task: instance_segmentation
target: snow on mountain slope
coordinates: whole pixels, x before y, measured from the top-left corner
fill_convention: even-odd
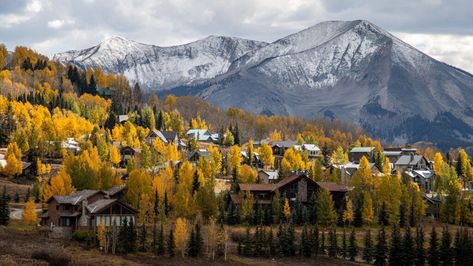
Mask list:
[[[143,44],[120,37],[111,38],[94,47],[79,51],[70,51],[54,55],[54,59],[65,64],[71,62],[83,67],[101,67],[106,71],[124,74],[132,82],[139,82],[144,88],[155,90],[162,90],[176,86],[209,79],[226,72],[232,62],[247,52],[264,46],[266,43],[230,37],[210,36],[207,38],[183,45],[168,47],[162,47]]]
[[[310,119],[319,116],[337,118],[360,125],[369,133],[388,142],[400,143],[421,141],[430,141],[442,148],[453,146],[473,146],[473,75],[433,59],[367,20],[323,22],[269,44],[255,41],[224,37],[211,37],[185,45],[170,47],[160,47],[141,44],[121,38],[113,38],[87,50],[67,52],[54,57],[61,62],[72,62],[81,66],[101,66],[106,70],[124,74],[133,81],[139,81],[143,86],[161,94],[196,95],[222,108],[237,106],[259,113],[296,115]]]

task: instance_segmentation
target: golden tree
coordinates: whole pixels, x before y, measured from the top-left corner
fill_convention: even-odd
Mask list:
[[[345,211],[343,213],[343,221],[346,223],[350,224],[354,219],[353,205],[351,200],[350,198],[347,202]]]
[[[274,165],[274,158],[272,148],[267,144],[262,144],[259,149],[259,152],[260,158],[264,165],[272,168]]]
[[[126,184],[127,189],[126,192],[126,198],[133,206],[138,207],[140,198],[144,194],[151,195],[152,191],[152,181],[151,177],[147,171],[139,169],[141,170],[133,170],[129,175],[128,180]]]
[[[287,220],[289,220],[291,216],[291,210],[288,199],[286,197],[285,200],[283,208],[283,213]]]
[[[187,222],[185,219],[181,218],[177,218],[176,220],[175,229],[175,243],[177,251],[180,252],[182,257],[184,257],[186,253],[188,235],[187,228]]]
[[[240,174],[238,175],[239,179],[238,183],[256,183],[258,175],[254,169],[247,165],[243,165],[240,170]]]
[[[230,149],[228,155],[228,160],[229,172],[231,173],[236,172],[238,176],[238,174],[240,169],[242,158],[240,147],[236,145],[233,145]]]
[[[374,216],[373,204],[372,203],[371,195],[369,192],[365,191],[363,195],[363,199],[362,214],[363,220],[366,224],[370,224],[373,222]]]
[[[120,163],[121,159],[120,152],[117,146],[111,146],[110,149],[109,159],[112,164],[117,165]]]
[[[97,229],[97,239],[99,243],[99,247],[102,249],[105,248],[106,242],[106,238],[105,234],[106,232],[105,223],[102,221],[99,225]]]
[[[13,142],[8,145],[7,151],[5,155],[6,165],[3,170],[3,173],[7,175],[12,176],[20,175],[22,172],[21,152],[16,142]]]
[[[24,223],[27,224],[36,224],[38,219],[38,217],[36,211],[36,207],[33,200],[28,200],[24,207],[23,218]]]

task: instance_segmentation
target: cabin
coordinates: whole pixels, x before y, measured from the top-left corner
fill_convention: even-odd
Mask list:
[[[82,229],[94,230],[102,222],[107,226],[120,226],[125,218],[129,221],[135,221],[137,210],[118,199],[113,197],[105,191],[99,190],[84,190],[74,192],[66,196],[62,196],[56,195],[47,200],[48,210],[41,215],[41,224],[47,226],[67,227],[73,230]]]
[[[241,155],[242,155],[243,162],[245,162],[251,165],[251,166],[262,167],[264,166],[263,162],[262,162],[258,153],[257,152],[253,152],[253,154],[251,164],[249,161],[250,159],[247,152],[245,151],[241,151]]]
[[[121,160],[120,165],[123,167],[125,167],[130,159],[133,158],[137,159],[138,157],[141,153],[141,149],[135,148],[133,148],[129,146],[122,146],[120,149]]]
[[[247,191],[252,194],[255,204],[270,205],[276,192],[278,190],[282,198],[288,198],[291,203],[298,202],[302,203],[304,205],[308,205],[312,204],[311,199],[320,189],[327,189],[332,196],[336,209],[339,210],[343,209],[345,202],[345,194],[349,191],[346,186],[337,184],[333,182],[318,182],[311,180],[306,174],[300,173],[288,177],[274,184],[238,184],[238,191]],[[233,204],[239,204],[240,199],[238,194],[233,194],[230,198]]]
[[[206,158],[207,158],[211,155],[210,154],[206,149],[200,149],[193,151],[189,153],[188,153],[187,157],[189,162],[194,163],[198,162],[201,157]]]
[[[214,143],[216,144],[220,141],[220,137],[218,133],[210,133],[210,131],[206,129],[189,129],[186,134],[187,138],[193,138],[200,142]]]
[[[367,161],[373,162],[374,160],[374,156],[375,148],[373,147],[355,147],[351,149],[349,153],[349,161],[354,163],[357,164],[358,164],[363,156],[367,158],[369,160]]]
[[[408,155],[402,155],[394,164],[394,166],[395,170],[401,172],[415,170],[429,170],[429,163],[426,158],[422,155],[416,155],[412,153]]]
[[[434,173],[432,170],[413,170],[411,171],[406,171],[405,174],[407,175],[411,178],[413,182],[417,183],[422,191],[429,192],[433,189],[433,185]]]
[[[118,118],[118,122],[121,124],[123,124],[129,120],[129,116],[127,115],[119,115]]]
[[[111,99],[113,94],[113,91],[111,89],[102,87],[98,87],[96,90],[98,95],[99,95],[104,98],[109,99]]]
[[[389,159],[390,162],[393,163],[397,161],[402,155],[402,149],[400,148],[385,148],[383,154],[384,152],[384,156]]]
[[[331,165],[330,167],[334,169],[339,169],[341,172],[341,179],[343,184],[347,184],[352,175],[359,169],[360,165],[350,162],[344,165]],[[375,164],[376,163],[369,163],[369,166],[373,175],[378,176],[381,172]]]
[[[279,172],[276,170],[268,170],[260,169],[258,172],[258,177],[259,183],[265,183],[267,184],[272,183],[270,184],[277,183],[279,180]]]
[[[304,144],[300,145],[295,145],[294,147],[295,149],[306,153],[307,154],[309,158],[313,159],[319,156],[321,151],[319,147],[314,144]]]
[[[272,147],[273,155],[276,156],[280,157],[284,156],[285,151],[295,146],[297,142],[293,141],[276,141],[272,143]]]

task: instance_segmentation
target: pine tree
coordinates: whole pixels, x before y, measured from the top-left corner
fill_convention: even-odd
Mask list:
[[[417,266],[421,266],[425,264],[425,256],[424,239],[424,235],[423,228],[421,227],[417,227],[416,232],[416,238],[415,240],[416,244],[415,261],[415,265]]]
[[[193,228],[190,233],[188,240],[187,247],[187,254],[192,257],[197,257],[196,245],[195,232],[195,228]]]
[[[403,239],[402,243],[403,253],[403,265],[413,265],[415,261],[415,257],[416,255],[415,253],[414,240],[412,236],[410,227],[408,225],[405,230]]]
[[[270,228],[267,239],[266,238],[268,252],[269,256],[273,257],[274,256],[276,255],[276,246],[274,242],[274,236],[272,228]]]
[[[438,244],[437,233],[435,227],[433,227],[432,230],[430,237],[429,243],[428,256],[427,260],[428,260],[429,265],[434,266],[439,265],[439,251]]]
[[[329,244],[330,242],[329,251],[329,256],[332,257],[336,257],[338,252],[338,246],[337,239],[336,230],[334,227],[333,229],[329,231]]]
[[[445,226],[442,231],[442,236],[441,245],[439,250],[439,254],[440,264],[443,265],[453,265],[453,251],[451,247],[451,245],[452,239],[447,227]]]
[[[363,259],[364,260],[368,263],[371,263],[373,259],[374,254],[373,253],[373,245],[371,237],[371,230],[368,229],[365,234],[364,242]]]
[[[389,224],[388,220],[388,216],[386,208],[386,205],[384,201],[383,201],[380,212],[378,221],[379,225],[386,226]]]
[[[324,255],[326,254],[325,237],[325,231],[323,230],[321,231],[320,246],[320,254]]]
[[[170,229],[170,230],[167,242],[167,251],[170,257],[174,257],[175,255],[175,247],[176,249],[174,235],[173,229]]]
[[[243,249],[243,255],[248,256],[250,256],[253,252],[252,253],[253,248],[252,245],[253,243],[250,232],[250,228],[248,227],[247,226],[245,237],[243,243],[244,244]]]
[[[386,235],[384,227],[382,227],[380,231],[378,233],[377,242],[375,250],[375,260],[374,265],[382,266],[386,265],[387,253],[388,249],[386,241]]]
[[[127,235],[129,251],[133,253],[136,249],[136,243],[137,235],[136,228],[135,228],[133,220],[131,220],[129,224]]]
[[[163,224],[161,224],[157,239],[157,255],[164,255],[165,251],[164,238],[164,231]]]
[[[346,234],[346,230],[344,227],[343,231],[342,240],[342,250],[341,252],[342,258],[346,259],[348,254],[347,243]]]
[[[300,252],[300,254],[306,257],[310,257],[311,255],[312,249],[310,243],[308,231],[307,226],[306,224],[303,228],[301,235]]]
[[[141,229],[139,237],[139,241],[140,245],[139,249],[141,252],[145,252],[146,250],[146,244],[147,232],[145,223],[143,222],[141,226]]]
[[[358,254],[358,249],[356,239],[355,230],[353,227],[350,235],[348,251],[349,255],[351,261],[355,261],[355,259]]]
[[[394,224],[393,229],[391,235],[390,247],[389,254],[389,265],[401,265],[403,261],[403,251],[401,241],[400,229],[399,226],[395,225]]]
[[[311,238],[312,246],[314,257],[317,257],[319,253],[319,248],[320,244],[319,241],[319,232],[317,224],[314,229],[312,231],[312,236]]]
[[[201,231],[201,226],[198,222],[195,226],[195,246],[196,256],[198,256],[202,253],[203,247],[204,246],[203,239]]]
[[[2,194],[0,197],[0,225],[8,225],[10,217],[10,211],[8,203],[8,198],[6,194],[6,189],[5,186]]]

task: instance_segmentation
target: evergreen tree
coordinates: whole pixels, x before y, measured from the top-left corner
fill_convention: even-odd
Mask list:
[[[399,219],[399,225],[402,229],[406,224],[406,207],[403,202],[402,204],[401,202],[400,206]]]
[[[353,225],[356,227],[361,227],[363,224],[362,207],[362,202],[360,199],[359,202],[357,206],[355,207],[354,218]]]
[[[325,231],[323,230],[321,231],[320,246],[320,254],[325,255],[326,253],[325,236]]]
[[[170,257],[174,257],[175,255],[175,247],[176,249],[174,235],[173,229],[170,229],[170,230],[167,243],[167,251]]]
[[[158,234],[157,247],[157,255],[164,255],[165,251],[164,238],[164,231],[163,224],[161,224],[160,229]]]
[[[157,120],[156,125],[158,130],[163,130],[164,126],[164,120],[162,111],[160,111],[158,115],[158,118],[155,120]]]
[[[132,219],[129,223],[127,234],[128,244],[128,251],[130,252],[134,252],[136,249],[136,243],[137,235],[136,228],[135,228],[133,220]]]
[[[97,93],[97,87],[95,79],[93,74],[92,73],[90,80],[87,90],[88,93],[94,95],[98,94]]]
[[[416,253],[415,251],[414,240],[412,236],[410,227],[408,225],[405,230],[403,239],[402,243],[403,253],[403,265],[405,265],[409,266],[414,264],[415,260]]]
[[[197,223],[195,226],[195,247],[196,255],[198,256],[202,253],[203,247],[204,246],[200,223]]]
[[[276,255],[276,247],[274,241],[274,236],[272,228],[270,228],[267,239],[266,238],[268,254],[272,257]]]
[[[386,226],[389,224],[388,220],[388,216],[386,208],[386,205],[384,201],[383,201],[380,212],[378,221],[379,225]]]
[[[197,169],[194,172],[192,186],[192,193],[193,195],[199,190],[200,186],[199,177],[199,173]]]
[[[128,221],[126,217],[125,218],[122,222],[122,224],[119,230],[118,239],[118,245],[119,249],[122,253],[126,253],[129,252],[128,241],[128,230],[129,232],[128,225]]]
[[[377,243],[375,249],[375,260],[374,264],[379,266],[383,266],[386,265],[387,253],[388,249],[386,241],[386,235],[384,227],[383,226],[379,232],[378,231]]]
[[[318,256],[320,243],[319,242],[319,232],[317,224],[314,229],[312,231],[312,236],[311,238],[312,246],[314,257],[316,257]]]
[[[10,211],[8,203],[8,198],[6,194],[6,191],[5,186],[2,194],[0,197],[0,225],[8,225],[10,217]]]
[[[453,265],[453,251],[451,247],[451,245],[452,239],[447,227],[445,226],[442,231],[442,235],[441,244],[439,251],[439,257],[441,266],[442,265]]]
[[[464,259],[464,255],[463,251],[465,244],[463,240],[463,236],[461,232],[462,231],[459,227],[456,232],[454,241],[453,246],[455,258],[455,264],[458,265],[463,265],[465,264]]]
[[[338,246],[337,239],[336,230],[334,227],[333,229],[329,231],[329,244],[330,242],[329,251],[329,256],[332,257],[336,257],[338,252]]]
[[[425,264],[425,256],[424,239],[424,235],[423,228],[421,227],[417,227],[416,232],[416,238],[415,240],[416,244],[415,261],[415,265],[417,266],[421,266]]]
[[[193,257],[197,257],[196,242],[195,233],[195,229],[193,228],[190,233],[190,234],[187,247],[187,252],[189,256]]]
[[[157,229],[156,222],[153,223],[152,234],[152,241],[151,248],[153,253],[157,255],[158,255],[158,233]]]
[[[401,241],[400,229],[398,225],[394,225],[392,230],[391,237],[389,255],[389,265],[401,265],[403,261],[403,251]]]
[[[311,255],[311,250],[308,232],[307,225],[304,225],[303,229],[302,229],[300,245],[300,255],[302,255],[306,257],[310,257]]]
[[[342,240],[342,249],[341,254],[343,259],[347,258],[348,253],[346,234],[346,230],[344,227],[343,231]]]
[[[435,227],[433,227],[432,230],[430,237],[429,243],[428,256],[427,260],[428,260],[429,265],[434,266],[439,265],[439,251],[438,244],[437,233]]]
[[[373,245],[371,237],[371,230],[368,229],[365,234],[364,242],[363,259],[364,260],[368,263],[371,263],[373,259],[374,255]]]
[[[243,255],[248,256],[252,255],[253,253],[252,240],[250,232],[250,228],[248,227],[247,226],[245,237],[243,243]]]
[[[349,255],[351,261],[355,261],[355,259],[358,254],[358,249],[356,239],[355,230],[353,227],[350,235],[348,251]]]
[[[139,249],[141,252],[145,252],[146,250],[146,244],[147,232],[145,223],[143,222],[141,226],[141,229],[139,237],[139,241],[140,245]]]
[[[164,196],[164,211],[166,218],[169,214],[170,210],[170,205],[168,199],[167,191],[165,191]]]

